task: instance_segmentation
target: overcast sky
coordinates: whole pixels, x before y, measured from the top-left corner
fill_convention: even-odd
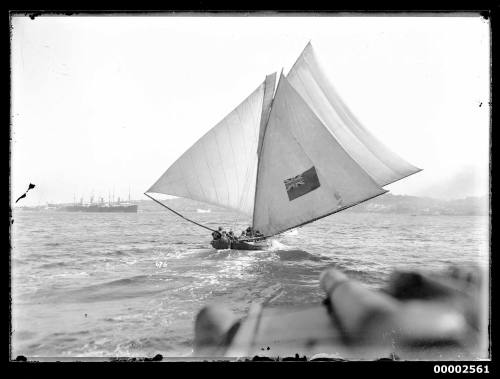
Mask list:
[[[16,17],[12,18],[12,99],[11,189],[14,200],[25,191],[30,182],[37,185],[19,204],[29,205],[73,201],[73,196],[88,198],[92,194],[106,198],[114,189],[115,197],[128,197],[129,186],[132,199],[144,199],[143,194],[178,157],[256,88],[269,73],[284,69],[285,75],[307,43],[311,41],[319,59],[341,96],[360,121],[392,150],[424,171],[386,187],[393,193],[444,198],[455,198],[488,194],[489,158],[489,45],[489,22],[478,17],[129,17]]]

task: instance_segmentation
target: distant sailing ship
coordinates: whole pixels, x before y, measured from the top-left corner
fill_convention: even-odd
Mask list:
[[[259,230],[265,239],[341,211],[385,193],[384,186],[421,171],[392,152],[373,136],[354,116],[341,99],[319,65],[309,42],[286,77],[281,74],[275,91],[276,72],[267,76],[262,84],[220,122],[210,130],[169,167],[166,171],[144,194],[185,219],[209,230],[213,229],[185,217],[152,197],[148,193],[167,194],[191,199],[241,212],[251,218],[253,230]],[[236,242],[211,241],[215,248],[260,249],[265,245],[253,238],[247,238]]]

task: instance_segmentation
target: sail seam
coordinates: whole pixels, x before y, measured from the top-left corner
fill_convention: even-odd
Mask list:
[[[258,194],[258,187],[260,168],[261,157],[263,154],[265,138],[266,134],[267,134],[268,124],[271,118],[271,115],[273,111],[274,100],[281,80],[281,74],[276,88],[276,91],[274,91],[274,87],[273,85],[272,92],[273,90],[271,102],[269,106],[268,116],[263,127],[264,129],[262,132],[262,142],[258,140],[257,157],[256,180],[255,186],[254,201],[252,215],[252,227],[256,226],[255,225],[255,211],[257,202]],[[263,109],[264,107],[265,96],[268,84],[267,82],[267,78],[266,76],[265,85],[262,106]],[[262,122],[262,111],[261,116],[260,122]],[[260,136],[260,129],[259,134]]]
[[[198,171],[198,167],[194,162],[192,155],[192,151],[188,153],[189,158],[193,167],[195,167],[196,173],[196,177],[197,181],[202,193],[204,198],[208,198],[206,194],[205,193],[204,189],[199,179]],[[191,193],[190,189],[188,187],[188,193],[192,194]]]
[[[219,203],[221,202],[217,191],[217,186],[215,185],[215,181],[212,174],[212,170],[209,164],[209,162],[204,141],[202,141],[201,144],[205,158],[204,160],[207,166],[209,174],[211,178],[213,185],[218,204]]]
[[[237,164],[238,162],[235,155],[233,145],[233,138],[231,134],[231,129],[228,124],[227,121],[225,124],[226,128],[226,132],[228,133],[230,141],[231,151],[232,158],[233,162],[233,166],[238,170],[238,168],[239,168]],[[240,179],[238,175],[236,175],[235,178],[236,179],[237,193],[240,193]]]
[[[255,209],[256,198],[257,184],[258,168],[259,162],[259,154],[258,154],[261,142],[260,138],[262,123],[262,118],[265,104],[266,100],[266,94],[268,87],[268,76],[267,74],[263,84],[262,95],[262,100],[260,110],[257,114],[255,111],[252,115],[254,117],[254,121],[258,128],[253,129],[255,133],[254,132],[256,142],[257,152],[249,151],[249,154],[257,154],[257,159],[256,163],[248,173],[248,184],[246,190],[246,199],[248,199],[248,195],[253,188],[252,205],[252,227],[253,225],[253,216]],[[252,183],[250,183],[250,173],[255,173],[255,181]],[[253,187],[251,186],[253,183]]]
[[[253,167],[248,164],[245,176],[245,186],[244,191],[240,200],[240,204],[244,200],[248,200],[248,194],[251,188],[251,182],[250,184],[251,175],[254,171]],[[259,132],[255,132],[254,133],[254,138],[257,142],[257,147],[258,149],[261,117],[260,115],[257,120],[255,117],[256,112],[252,112],[251,114],[253,118],[254,124],[256,127],[259,126]],[[265,80],[264,83],[264,90],[262,94],[262,100],[264,103],[265,95]],[[253,154],[251,150],[247,152],[249,155]],[[254,204],[255,202],[255,192],[254,194]],[[258,113],[262,114],[262,110]],[[254,132],[257,128],[253,128]],[[256,180],[254,184],[256,187]],[[252,211],[253,213],[253,208]]]
[[[213,130],[213,134],[215,137],[215,142],[217,146],[217,154],[219,158],[220,163],[220,167],[222,167],[223,174],[226,184],[226,190],[227,200],[229,204],[230,202],[229,195],[229,184],[226,173],[226,170],[224,166],[224,162],[221,155],[221,151],[218,139],[218,134],[214,131]]]
[[[193,196],[191,190],[187,184],[186,176],[182,176],[182,180],[186,190],[187,190],[187,192],[191,197]],[[184,163],[181,165],[184,166]],[[185,169],[182,170],[185,171]]]
[[[245,175],[245,179],[244,183],[246,183],[248,180],[250,169],[248,165],[247,164]],[[241,205],[243,197],[243,192],[245,191],[242,191],[242,193],[238,193],[240,194],[238,203]],[[236,112],[239,122],[240,125],[242,125],[241,117],[240,116],[239,112]],[[248,138],[246,136],[246,130],[247,129],[243,128],[243,132],[244,138]]]

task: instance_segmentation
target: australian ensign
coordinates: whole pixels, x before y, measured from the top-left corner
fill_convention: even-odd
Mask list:
[[[313,167],[300,174],[290,178],[284,180],[285,188],[287,192],[290,201],[291,201],[312,191],[315,189],[320,187],[319,179],[318,178],[315,167]]]

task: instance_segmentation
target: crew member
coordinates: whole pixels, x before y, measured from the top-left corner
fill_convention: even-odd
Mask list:
[[[222,227],[219,227],[218,230],[213,232],[212,235],[213,239],[216,240],[220,239],[222,236],[221,231],[222,233]]]
[[[228,237],[226,232],[227,231],[223,230],[221,232],[221,239],[227,242],[228,241]]]

